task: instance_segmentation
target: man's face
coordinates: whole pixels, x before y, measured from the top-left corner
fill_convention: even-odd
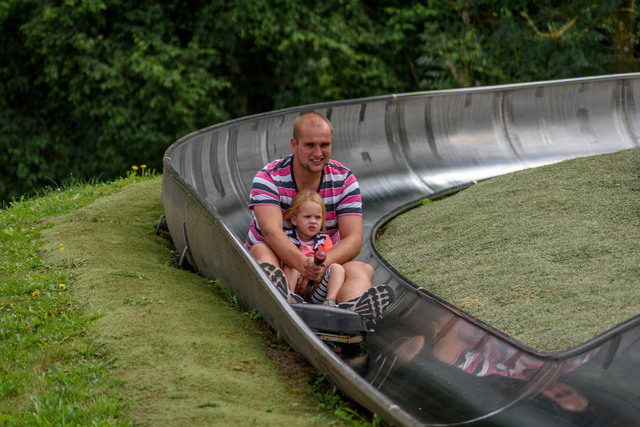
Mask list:
[[[291,143],[292,149],[296,160],[304,170],[314,173],[320,173],[328,162],[331,154],[331,129],[324,123],[309,121],[301,127],[298,139],[292,138]]]

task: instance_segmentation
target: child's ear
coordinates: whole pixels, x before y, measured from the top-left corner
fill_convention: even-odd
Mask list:
[[[290,220],[293,226],[297,226],[296,221],[297,223],[295,216],[292,216]]]

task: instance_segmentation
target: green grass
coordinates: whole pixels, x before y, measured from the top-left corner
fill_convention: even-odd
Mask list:
[[[0,338],[1,346],[0,385],[0,423],[11,425],[76,424],[90,424],[96,419],[105,424],[117,424],[117,419],[126,408],[118,380],[105,375],[113,362],[101,346],[94,345],[91,326],[100,313],[86,313],[82,303],[70,297],[69,289],[78,280],[77,269],[84,265],[84,259],[67,257],[59,264],[48,261],[40,235],[52,226],[47,219],[67,213],[97,198],[112,194],[120,188],[144,178],[131,174],[126,178],[111,184],[80,183],[71,181],[62,188],[44,188],[36,198],[14,202],[0,212]],[[54,250],[61,254],[66,250],[61,243]]]
[[[258,424],[281,425],[379,425],[381,421],[334,393],[324,380],[261,320],[260,312],[240,312],[235,296],[224,285],[175,268],[171,260],[175,258],[170,241],[153,233],[162,211],[160,202],[161,178],[147,171],[143,176],[133,174],[111,183],[68,183],[60,188],[49,188],[30,200],[16,201],[0,212],[0,380],[0,425],[249,425]]]
[[[413,282],[532,347],[549,351],[560,350],[575,346],[640,313],[640,148],[612,154],[570,160],[561,163],[504,175],[478,184],[445,199],[422,205],[390,221],[377,241],[377,247],[386,260]]]

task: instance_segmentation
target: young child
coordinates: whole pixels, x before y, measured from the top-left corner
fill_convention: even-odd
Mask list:
[[[317,192],[306,190],[297,193],[293,199],[290,206],[284,213],[284,219],[291,221],[293,228],[287,231],[288,238],[307,256],[312,258],[317,251],[327,252],[333,245],[330,236],[321,232],[325,231],[326,210],[322,199]],[[310,302],[330,306],[337,306],[336,298],[345,280],[345,272],[342,265],[334,263],[328,267],[321,282],[315,284],[311,295]],[[290,292],[294,292],[299,272],[290,266],[284,265],[283,269]]]

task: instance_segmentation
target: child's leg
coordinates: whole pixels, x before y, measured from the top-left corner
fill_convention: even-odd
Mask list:
[[[327,285],[327,290],[326,299],[331,299],[335,300],[345,280],[345,271],[341,264],[331,264],[331,271]]]
[[[345,276],[344,268],[339,264],[331,264],[327,269],[322,280],[318,285],[312,296],[311,301],[314,304],[321,304],[329,299],[335,299],[341,288],[344,282]]]
[[[328,267],[322,280],[318,283],[317,283],[314,291],[311,297],[310,302],[314,304],[321,304],[325,301],[327,297],[328,283],[334,264],[333,264]]]
[[[298,270],[288,266],[289,265],[284,265],[282,270],[283,270],[287,283],[288,289],[289,287],[290,292],[295,292],[295,289],[299,272],[298,271]]]

